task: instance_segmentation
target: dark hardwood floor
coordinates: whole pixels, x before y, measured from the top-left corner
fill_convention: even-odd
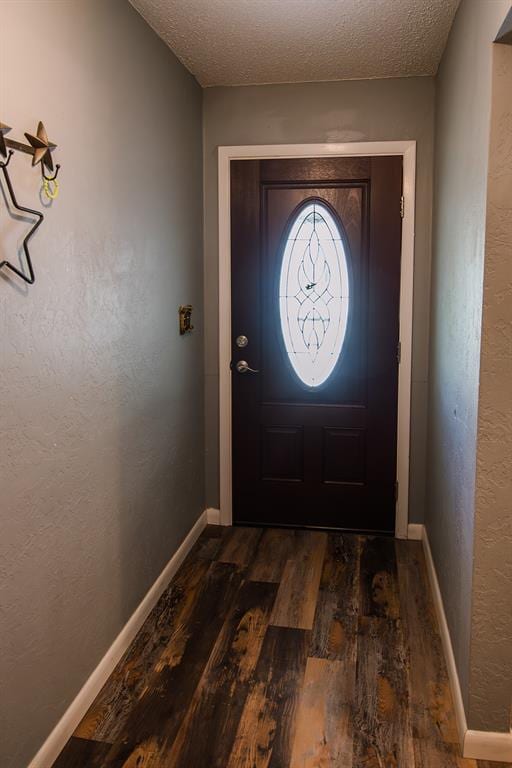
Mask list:
[[[53,767],[56,768],[374,768],[500,768],[501,763],[484,763],[460,757],[448,681],[420,543],[319,532],[273,529],[207,527]]]

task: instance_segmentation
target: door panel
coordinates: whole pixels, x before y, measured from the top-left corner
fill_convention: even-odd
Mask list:
[[[237,523],[303,526],[393,532],[395,512],[397,390],[397,362],[401,221],[400,206],[402,170],[401,157],[347,159],[240,161],[231,163],[232,235],[232,361],[245,361],[257,372],[233,373],[233,517]],[[346,332],[337,361],[344,324],[341,308],[349,292]],[[334,252],[345,253],[348,273],[337,269]],[[248,344],[240,349],[235,341],[239,335],[247,336]],[[281,277],[284,250],[292,254]],[[303,228],[293,224],[303,214]],[[331,372],[322,382],[322,367]]]

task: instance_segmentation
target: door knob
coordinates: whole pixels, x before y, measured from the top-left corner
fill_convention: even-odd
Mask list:
[[[247,372],[258,373],[259,371],[255,369],[252,369],[249,365],[245,360],[241,360],[236,363],[236,369],[238,373],[245,373]]]

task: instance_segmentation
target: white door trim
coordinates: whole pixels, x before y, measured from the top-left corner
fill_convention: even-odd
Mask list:
[[[231,253],[230,230],[230,164],[231,160],[248,159],[398,155],[403,155],[403,182],[405,205],[402,232],[400,319],[401,363],[399,369],[398,395],[397,472],[398,492],[395,533],[398,538],[408,538],[408,524],[411,386],[412,360],[412,333],[415,203],[416,141],[384,141],[335,144],[264,145],[242,146],[222,146],[218,148],[219,236],[219,387],[220,447],[220,522],[224,525],[232,525],[232,430],[231,407],[231,372],[229,366],[231,358]]]

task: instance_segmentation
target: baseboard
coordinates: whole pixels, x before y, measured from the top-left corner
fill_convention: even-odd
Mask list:
[[[421,526],[422,530],[422,538],[427,570],[434,604],[438,621],[441,638],[451,689],[460,744],[463,749],[464,739],[467,729],[467,723],[456,663],[442,597],[427,533],[425,526]]]
[[[209,510],[204,510],[177,550],[171,558],[112,644],[44,743],[30,763],[28,768],[50,768],[60,753],[127,649],[130,645],[149,614],[154,607],[203,530],[209,520]]]
[[[465,712],[457,669],[442,597],[426,528],[422,525],[409,525],[414,529],[421,528],[421,537],[409,534],[409,538],[422,538],[429,580],[438,621],[444,654],[447,666],[454,706],[457,728],[463,757],[491,761],[512,761],[512,734],[468,730]],[[419,532],[414,530],[414,535]]]
[[[207,523],[211,525],[221,525],[220,518],[220,510],[215,508],[207,508],[206,512],[207,518]]]
[[[512,762],[512,731],[508,733],[468,730],[465,735],[463,752],[464,757],[487,761]]]
[[[416,540],[421,541],[423,538],[424,524],[417,524],[411,523],[408,524],[407,535],[408,540]]]

